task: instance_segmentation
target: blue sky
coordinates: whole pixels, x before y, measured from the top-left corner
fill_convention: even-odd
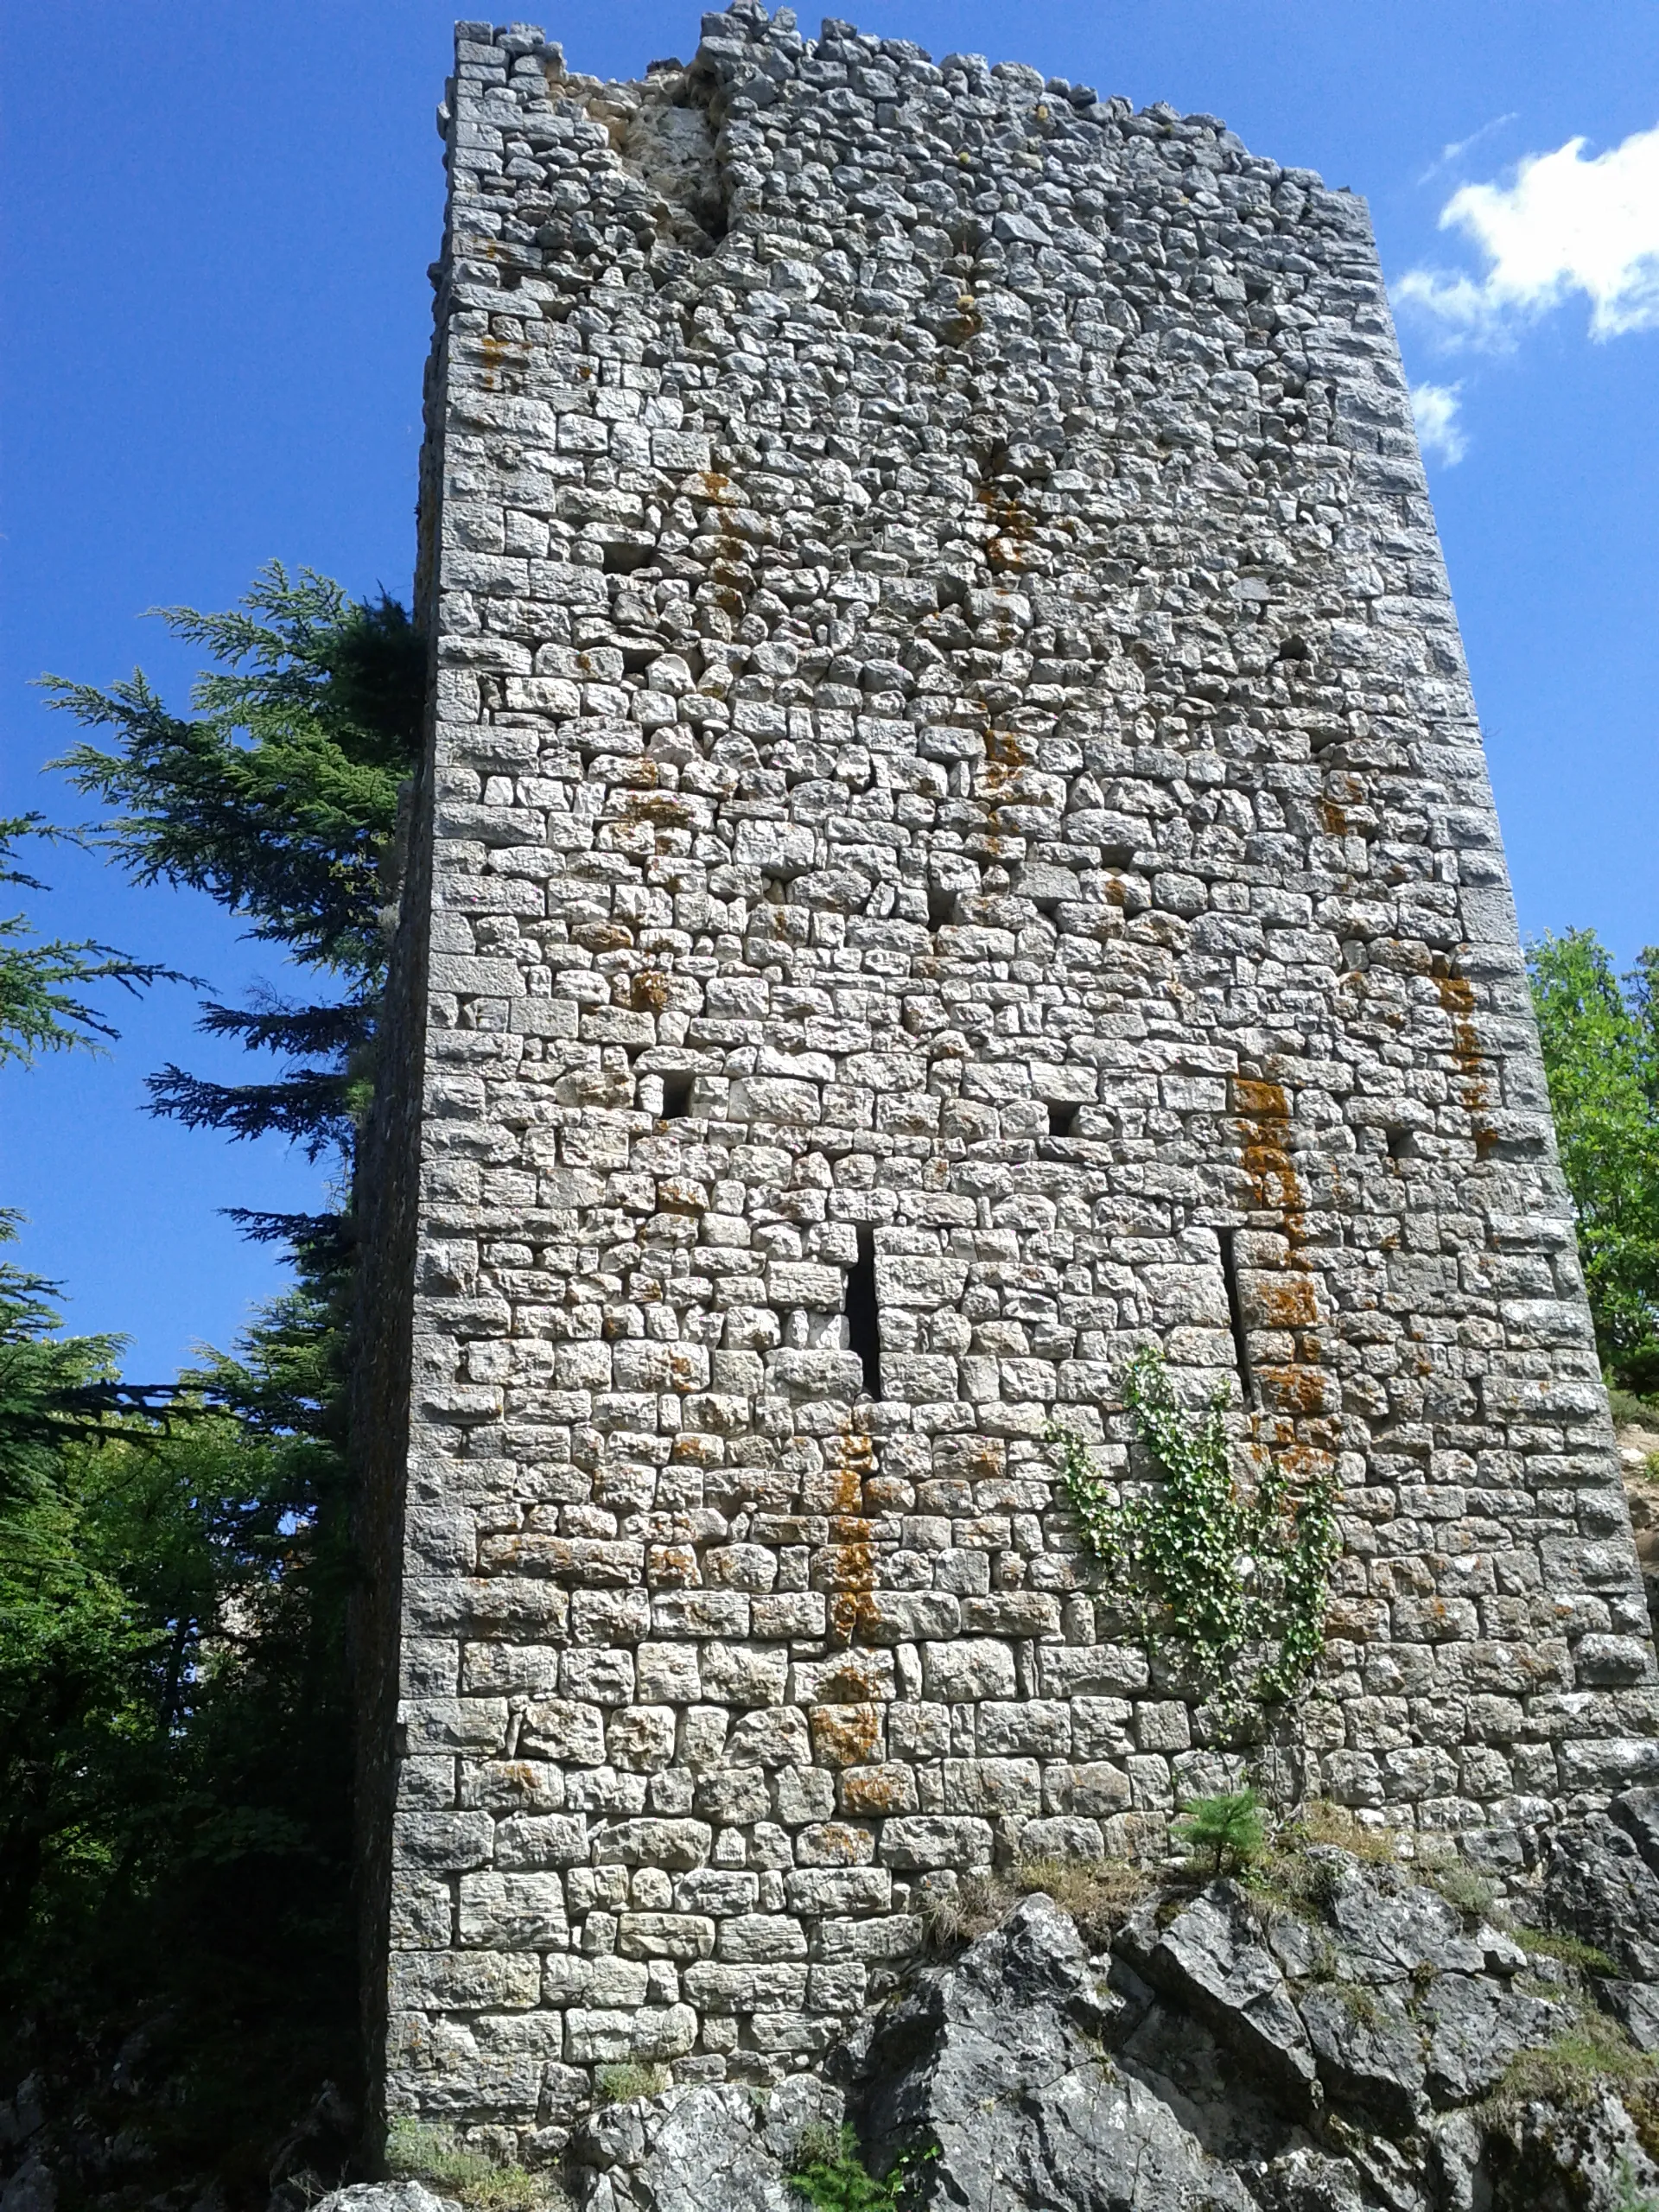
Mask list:
[[[0,24],[3,485],[0,491],[0,809],[76,817],[79,804],[37,770],[71,734],[28,687],[42,670],[103,683],[143,664],[176,696],[193,665],[140,611],[156,601],[226,606],[270,556],[323,568],[355,591],[408,590],[421,384],[442,181],[433,113],[448,64],[450,10],[422,0],[350,6],[321,0],[84,0],[73,10],[13,8]],[[1368,196],[1408,363],[1438,440],[1429,472],[1478,690],[1524,931],[1593,924],[1623,959],[1659,934],[1651,858],[1659,810],[1659,0],[1329,4],[1306,0],[1124,0],[1110,8],[965,0],[868,0],[860,28],[1028,63],[1110,92],[1223,116],[1254,149]],[[0,1200],[30,1217],[18,1257],[66,1284],[73,1326],[126,1332],[131,1375],[164,1377],[200,1338],[226,1343],[281,1275],[216,1210],[314,1203],[320,1175],[275,1142],[235,1147],[144,1116],[143,1077],[168,1058],[210,1073],[231,1063],[192,1031],[193,996],[173,988],[126,1008],[111,1055],[0,1071]],[[48,855],[53,896],[33,903],[49,931],[99,937],[210,978],[222,997],[277,970],[202,899],[130,887],[91,859]],[[577,67],[621,76],[696,45],[696,9],[652,0],[576,1],[548,24]]]

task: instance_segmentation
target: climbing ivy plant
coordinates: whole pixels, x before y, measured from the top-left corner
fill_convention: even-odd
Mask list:
[[[1183,1646],[1224,1721],[1236,1726],[1251,1699],[1268,1706],[1291,1701],[1306,1688],[1322,1652],[1332,1568],[1340,1550],[1332,1476],[1321,1474],[1293,1499],[1283,1470],[1272,1460],[1250,1491],[1235,1479],[1224,1417],[1224,1391],[1196,1419],[1179,1404],[1162,1354],[1148,1347],[1134,1355],[1121,1378],[1124,1402],[1164,1480],[1153,1494],[1121,1502],[1098,1471],[1081,1438],[1057,1426],[1049,1433],[1062,1452],[1062,1483],[1089,1549],[1112,1570],[1136,1608],[1145,1638]]]

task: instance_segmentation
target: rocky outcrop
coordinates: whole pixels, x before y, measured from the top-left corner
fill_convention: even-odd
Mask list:
[[[849,2122],[872,2174],[906,2171],[906,2212],[1627,2212],[1659,2189],[1659,2173],[1618,2087],[1640,2088],[1643,2063],[1607,2016],[1624,2021],[1644,2050],[1645,2008],[1659,1990],[1659,1883],[1643,1854],[1653,1793],[1634,1793],[1613,1810],[1560,1829],[1548,1842],[1535,1907],[1555,1934],[1542,1950],[1392,1866],[1370,1866],[1331,1847],[1304,1851],[1262,1879],[1165,1884],[1098,1945],[1047,1895],[1031,1894],[956,1956],[928,1967],[831,2059],[828,2081],[802,2075],[766,2101],[721,2084],[690,2085],[592,2118],[576,2137],[575,2196],[588,2212],[800,2212],[789,2176],[810,2128],[822,2147]]]

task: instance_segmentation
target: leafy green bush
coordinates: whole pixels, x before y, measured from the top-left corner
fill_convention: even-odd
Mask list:
[[[885,2179],[879,2181],[869,2173],[860,2155],[855,2132],[849,2125],[837,2132],[817,2124],[803,2130],[791,2177],[792,2186],[818,2212],[899,2212],[909,2172],[908,2163],[901,2161]]]
[[[1306,1688],[1323,1650],[1331,1570],[1340,1550],[1332,1478],[1319,1477],[1294,1501],[1279,1463],[1271,1460],[1251,1493],[1235,1481],[1222,1394],[1197,1424],[1179,1404],[1162,1354],[1148,1347],[1134,1355],[1122,1378],[1125,1403],[1165,1478],[1155,1494],[1123,1502],[1114,1498],[1080,1438],[1056,1426],[1048,1432],[1062,1452],[1061,1479],[1086,1543],[1139,1605],[1144,1636],[1181,1644],[1224,1719],[1236,1724],[1251,1696],[1268,1704],[1287,1702]]]
[[[1205,1871],[1218,1875],[1246,1868],[1262,1858],[1267,1847],[1267,1827],[1264,1810],[1255,1791],[1248,1788],[1241,1792],[1215,1796],[1195,1801],[1182,1820],[1172,1825],[1171,1835],[1187,1850],[1195,1866],[1200,1866],[1206,1853],[1211,1862]]]

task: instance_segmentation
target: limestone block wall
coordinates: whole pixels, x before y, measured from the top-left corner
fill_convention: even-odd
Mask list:
[[[401,1726],[385,1974],[391,2104],[555,2143],[607,2060],[762,2082],[823,2054],[912,1955],[928,1891],[1018,1852],[1128,1852],[1157,1841],[1173,1805],[1239,1772],[1191,1688],[1134,1644],[1057,1491],[1051,1419],[1093,1439],[1103,1469],[1135,1473],[1115,1377],[1135,1345],[1155,1340],[1194,1403],[1227,1382],[1241,1439],[1339,1477],[1344,1540],[1324,1678],[1278,1750],[1281,1780],[1511,1866],[1536,1821],[1658,1769],[1651,1647],[1560,1179],[1480,740],[1363,202],[1249,153],[1221,124],[999,66],[741,7],[706,19],[696,56],[622,86],[574,76],[537,29],[463,24],[441,123],[452,188],[429,384],[425,614],[435,646],[422,1064],[407,1071],[420,1179],[410,1384],[401,1592]]]

